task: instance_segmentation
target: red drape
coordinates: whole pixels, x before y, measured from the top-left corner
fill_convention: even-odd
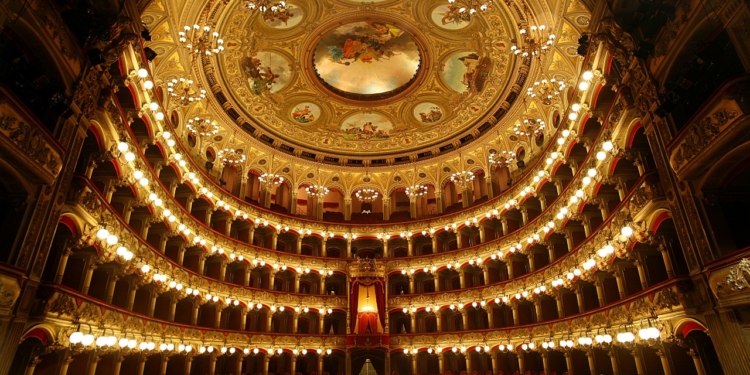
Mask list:
[[[360,334],[365,334],[367,331],[367,327],[369,323],[371,333],[376,334],[378,330],[377,314],[373,312],[358,312],[359,317],[357,333]]]
[[[358,314],[357,315],[358,309],[358,301],[359,289],[358,285],[359,283],[355,280],[353,280],[350,289],[351,293],[350,300],[350,317],[351,321],[350,326],[352,331],[356,330],[356,321]]]
[[[385,296],[382,282],[376,282],[375,285],[376,299],[379,318],[382,325],[384,326],[386,321],[385,318]],[[382,328],[385,329],[385,327]]]

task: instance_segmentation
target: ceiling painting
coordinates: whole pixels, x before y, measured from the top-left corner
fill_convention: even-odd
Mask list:
[[[431,18],[434,23],[443,29],[452,30],[457,30],[462,29],[468,26],[471,20],[471,15],[467,11],[461,12],[460,10],[461,6],[454,4],[449,4],[436,7],[431,13]]]
[[[274,14],[274,12],[269,9],[264,12],[263,17],[265,24],[273,28],[282,29],[288,29],[300,24],[303,18],[303,11],[299,8],[288,3],[285,8],[283,8]]]
[[[396,91],[411,82],[419,70],[421,58],[420,53],[412,37],[400,27],[383,22],[365,21],[349,23],[338,27],[324,35],[317,45],[314,56],[314,69],[323,82],[346,96],[348,93],[364,95],[382,94]]]
[[[389,138],[389,134],[393,128],[392,122],[386,117],[377,113],[358,113],[346,118],[343,122],[341,128],[344,138],[350,140],[384,140]]]
[[[291,116],[296,122],[304,124],[315,122],[319,117],[320,119],[321,111],[320,107],[315,104],[307,102],[297,104],[291,112]]]
[[[253,56],[245,57],[242,62],[242,68],[250,89],[254,94],[259,95],[266,93],[275,93],[284,87],[288,82],[290,78],[291,72],[289,64],[284,57],[272,52],[261,52]]]
[[[492,60],[487,57],[481,57],[475,52],[461,52],[452,55],[445,64],[443,72],[443,76],[448,86],[457,92],[462,93],[471,90],[477,92],[482,91],[487,78],[492,68]]]
[[[273,30],[263,15],[250,16],[239,8],[227,15],[226,27],[220,31],[227,45],[237,46],[217,56],[214,68],[217,83],[211,85],[213,93],[219,88],[228,99],[222,109],[233,108],[240,116],[234,122],[251,124],[253,137],[264,133],[276,143],[327,154],[347,157],[351,155],[380,157],[434,147],[487,122],[497,112],[512,87],[519,64],[506,47],[510,41],[515,25],[505,12],[459,19],[457,15],[447,15],[453,8],[426,2],[407,7],[400,2],[390,0],[353,7],[351,1],[332,1],[329,8],[308,2],[291,7],[292,15]],[[490,28],[491,32],[482,35],[483,28]]]
[[[419,122],[427,124],[439,122],[443,118],[444,114],[442,108],[438,105],[434,103],[429,102],[421,103],[414,107],[413,113],[415,118]]]

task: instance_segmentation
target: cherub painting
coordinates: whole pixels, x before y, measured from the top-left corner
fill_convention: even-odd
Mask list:
[[[318,117],[320,113],[320,109],[316,105],[309,103],[302,103],[296,106],[295,106],[291,113],[292,118],[296,121],[300,123],[310,123],[315,121]]]
[[[485,82],[491,70],[493,64],[491,59],[487,57],[480,57],[476,52],[465,52],[456,54],[452,56],[445,65],[443,73],[444,78],[451,88],[460,93],[467,91],[479,92],[483,90]]]
[[[449,30],[456,30],[464,28],[468,26],[472,18],[470,12],[463,7],[455,4],[447,4],[436,7],[432,12],[431,17],[432,21],[441,28]],[[464,8],[463,12],[460,8]]]
[[[315,50],[314,65],[316,73],[325,83],[341,91],[358,94],[378,94],[395,90],[411,81],[419,70],[421,56],[418,48],[411,35],[398,26],[378,21],[348,23],[338,27],[323,35]]]
[[[290,74],[290,70],[288,64],[284,58],[273,53],[262,53],[257,56],[246,57],[242,63],[242,67],[249,84],[252,92],[259,96],[265,92],[272,93],[277,91],[283,87],[288,81]]]
[[[344,138],[352,140],[381,140],[388,139],[390,135],[389,133],[392,128],[391,122],[386,118],[378,114],[356,114],[346,119],[342,125],[343,134]]]
[[[462,7],[454,5],[447,5],[447,10],[443,14],[441,21],[441,25],[446,25],[452,23],[460,24],[464,22],[470,22],[471,16],[469,12],[464,8],[463,12],[461,9]]]

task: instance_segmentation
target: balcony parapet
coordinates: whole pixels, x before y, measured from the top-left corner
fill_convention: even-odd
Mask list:
[[[613,303],[582,313],[558,319],[525,325],[493,329],[477,330],[427,334],[422,333],[402,334],[391,333],[391,347],[433,345],[437,341],[442,343],[477,342],[500,343],[507,344],[509,340],[517,340],[519,345],[524,341],[531,340],[541,341],[552,337],[567,338],[571,336],[579,336],[599,328],[622,327],[644,319],[658,317],[662,326],[662,337],[667,338],[675,328],[669,318],[678,316],[693,307],[693,300],[690,291],[693,283],[687,278],[672,278],[643,291]]]
[[[294,347],[298,344],[312,348],[324,346],[330,348],[344,348],[346,341],[345,335],[303,334],[258,332],[212,328],[182,324],[151,317],[108,304],[62,286],[45,284],[40,289],[38,304],[33,319],[40,319],[57,326],[56,336],[57,342],[63,345],[69,345],[68,337],[75,327],[70,323],[76,319],[80,322],[89,324],[93,327],[112,329],[118,337],[123,337],[127,333],[146,342],[146,337],[159,338],[165,341],[169,340],[190,342],[194,345],[201,343],[217,347],[232,346],[241,348],[256,346],[264,349],[273,344]]]
[[[744,75],[728,81],[717,89],[683,129],[668,146],[670,164],[679,179],[685,180],[698,175],[710,166],[724,154],[720,151],[741,139],[740,135],[747,130],[743,125],[747,123],[747,115],[750,111],[750,76]]]
[[[27,108],[16,99],[14,95],[2,87],[0,91],[0,144],[0,152],[6,160],[15,160],[33,174],[34,179],[51,185],[57,177],[62,167],[63,148]]]

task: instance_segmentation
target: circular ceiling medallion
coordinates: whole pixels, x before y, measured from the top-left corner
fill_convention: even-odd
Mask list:
[[[347,99],[360,100],[377,100],[389,98],[402,92],[412,84],[420,71],[422,56],[413,36],[402,27],[386,21],[375,21],[367,20],[346,23],[324,33],[316,45],[313,57],[313,68],[318,78],[327,89]]]

